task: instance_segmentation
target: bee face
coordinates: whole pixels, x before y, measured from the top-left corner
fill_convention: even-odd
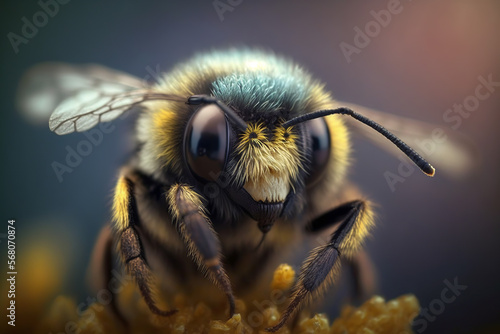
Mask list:
[[[221,110],[212,105],[200,108],[192,117],[187,126],[184,141],[185,162],[194,178],[200,182],[218,182],[220,175],[226,176],[230,184],[226,190],[236,200],[236,204],[240,206],[255,219],[259,221],[259,227],[267,232],[274,221],[283,213],[284,203],[292,198],[291,192],[292,188],[296,188],[303,182],[299,175],[299,170],[304,170],[303,161],[304,150],[299,150],[299,136],[290,128],[286,129],[278,124],[273,124],[273,131],[262,121],[248,124],[246,130],[240,133],[235,130],[225,118]]]
[[[281,117],[272,123],[265,119],[249,123],[245,131],[238,131],[226,119],[222,110],[214,105],[207,105],[200,108],[192,115],[186,127],[183,144],[183,155],[184,163],[195,183],[218,182],[222,174],[230,184],[228,191],[253,218],[259,221],[259,227],[266,231],[272,226],[272,222],[283,214],[285,201],[292,207],[295,192],[303,189],[305,184],[312,183],[320,177],[328,162],[330,147],[329,130],[324,120],[316,120],[303,126],[285,128]]]
[[[222,111],[216,105],[209,105],[201,108],[192,117],[187,126],[184,141],[185,159],[192,174],[200,181],[216,181],[221,173],[232,176],[232,182],[243,187],[252,197],[256,202],[273,203],[283,202],[288,194],[292,185],[297,182],[301,162],[299,149],[296,140],[298,136],[290,129],[285,129],[278,124],[274,124],[274,130],[270,130],[263,122],[249,123],[245,132],[238,133],[226,120]]]

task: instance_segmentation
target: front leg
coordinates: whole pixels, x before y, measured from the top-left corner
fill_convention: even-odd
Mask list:
[[[351,256],[347,258],[343,258],[346,262],[348,271],[352,279],[353,291],[352,297],[357,300],[361,300],[372,296],[376,290],[377,286],[375,269],[368,254],[362,249],[361,249]],[[351,212],[358,201],[351,201],[337,207],[329,211],[315,219],[306,227],[306,232],[316,234],[333,227],[344,220]]]
[[[336,208],[314,220],[310,227],[313,230],[320,230],[327,227],[340,220],[340,225],[336,231],[332,233],[330,240],[327,244],[316,248],[312,250],[308,258],[302,266],[298,281],[295,286],[287,308],[282,315],[278,324],[265,330],[274,332],[283,327],[289,319],[302,305],[306,301],[335,281],[340,269],[340,263],[339,259],[340,255],[350,257],[352,257],[360,247],[363,241],[368,234],[370,229],[373,225],[373,214],[369,202],[360,200],[347,203]]]
[[[175,184],[169,190],[167,196],[167,200],[178,231],[188,249],[189,254],[197,265],[200,271],[205,272],[211,281],[221,290],[225,293],[229,303],[229,312],[230,318],[235,312],[235,302],[230,281],[222,266],[220,259],[220,242],[213,228],[210,220],[206,214],[206,210],[202,203],[200,195],[189,186],[184,184]]]

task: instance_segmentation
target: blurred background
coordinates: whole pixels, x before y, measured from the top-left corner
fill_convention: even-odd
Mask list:
[[[31,66],[44,61],[59,61],[73,63],[97,63],[150,80],[158,69],[165,71],[196,52],[231,46],[261,46],[294,59],[326,84],[327,88],[339,99],[428,122],[466,134],[478,147],[478,167],[460,180],[438,172],[432,179],[417,171],[391,189],[384,175],[388,171],[397,174],[400,161],[361,138],[354,137],[354,163],[349,176],[378,206],[378,225],[366,247],[378,270],[381,294],[388,299],[407,293],[415,293],[423,308],[431,309],[425,328],[421,325],[414,329],[427,333],[496,332],[500,317],[499,244],[500,153],[499,148],[500,84],[489,86],[491,93],[468,113],[453,122],[446,121],[446,110],[457,104],[470,103],[482,78],[500,83],[500,2],[494,0],[386,1],[220,1],[123,1],[109,2],[71,1],[59,5],[58,12],[41,24],[36,33],[16,44],[11,42],[13,33],[23,38],[24,19],[32,22],[44,7],[36,1],[2,1],[0,13],[1,48],[0,61],[1,112],[0,133],[1,157],[0,274],[3,278],[7,271],[7,219],[16,219],[18,325],[30,323],[33,314],[20,312],[30,304],[41,311],[58,294],[74,295],[78,303],[90,296],[83,280],[93,243],[100,228],[109,218],[111,193],[118,169],[129,157],[132,118],[114,123],[116,127],[60,182],[51,166],[54,161],[64,163],[68,146],[73,149],[85,138],[83,133],[60,137],[50,132],[46,123],[23,116],[15,107],[15,94],[21,75]],[[454,301],[438,309],[445,280],[467,286]],[[1,310],[6,308],[6,284],[1,278]],[[383,10],[393,14],[380,25],[375,18]],[[368,40],[356,36],[367,28]],[[335,318],[336,308],[328,313]]]

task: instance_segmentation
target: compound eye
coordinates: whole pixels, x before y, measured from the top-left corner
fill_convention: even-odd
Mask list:
[[[187,124],[184,142],[186,156],[188,165],[194,175],[206,181],[215,181],[223,169],[227,158],[228,150],[228,126],[223,111],[215,105],[211,104],[202,107],[198,109]]]
[[[307,182],[308,186],[315,184],[322,176],[325,170],[329,160],[331,148],[331,143],[329,130],[326,121],[322,118],[318,118],[305,122],[309,135],[312,154],[311,156],[311,160]]]

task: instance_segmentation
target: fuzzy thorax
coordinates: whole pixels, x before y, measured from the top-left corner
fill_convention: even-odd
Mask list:
[[[283,202],[297,180],[301,163],[300,155],[295,141],[298,137],[293,133],[291,128],[286,129],[279,126],[271,133],[261,122],[254,124],[249,124],[246,131],[241,135],[237,150],[239,157],[235,170],[236,179],[238,183],[243,184],[246,191],[252,196],[255,201],[270,202]]]

